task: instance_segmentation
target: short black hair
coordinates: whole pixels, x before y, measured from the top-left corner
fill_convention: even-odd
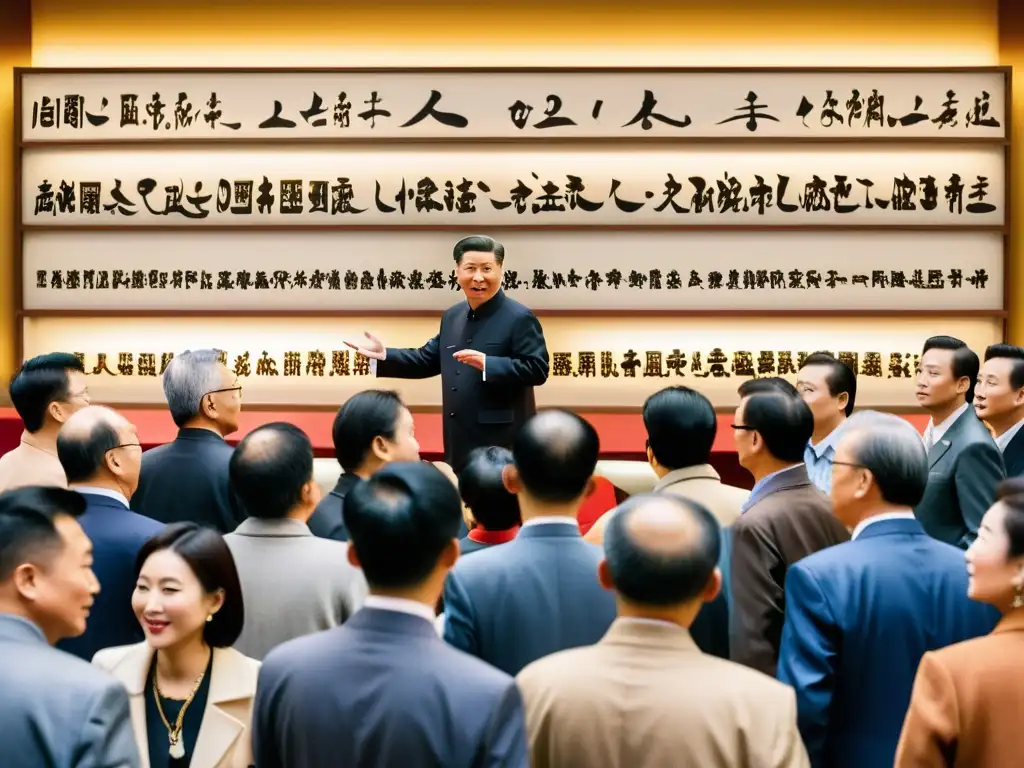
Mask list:
[[[1017,557],[1024,556],[1024,477],[1014,477],[1002,481],[997,488],[997,500],[1003,502],[1006,509],[1004,524],[1009,541],[1008,557]]]
[[[405,588],[420,585],[436,566],[441,553],[459,533],[462,523],[462,505],[457,489],[435,466],[425,462],[393,462],[349,490],[343,509],[344,520],[349,532],[350,545],[354,548],[369,586],[381,588]]]
[[[799,462],[803,460],[805,449],[813,433],[814,425],[812,412],[803,400],[776,392],[755,393],[745,400],[744,415],[745,426],[757,431],[763,439],[770,454],[781,461]]]
[[[116,429],[108,420],[98,419],[87,433],[83,434],[79,429],[69,433],[65,428],[61,430],[56,440],[57,455],[66,475],[68,483],[80,483],[92,478],[105,464],[107,453],[121,445],[121,439]]]
[[[211,528],[204,527],[192,522],[182,522],[168,525],[159,533],[147,540],[141,548],[136,558],[135,573],[137,579],[147,559],[156,552],[167,550],[173,551],[185,561],[208,594],[223,590],[224,598],[222,606],[204,626],[203,636],[206,643],[214,648],[226,648],[234,645],[241,633],[244,625],[244,611],[242,590],[234,559],[228,546],[221,535]]]
[[[817,352],[808,356],[801,366],[801,370],[805,367],[813,365],[826,366],[830,369],[826,381],[831,397],[835,398],[844,392],[848,394],[848,401],[845,408],[845,415],[848,417],[852,415],[855,405],[857,386],[856,372],[828,352]]]
[[[951,336],[933,336],[926,340],[923,347],[922,355],[933,349],[949,350],[953,352],[952,359],[952,372],[955,379],[967,377],[970,383],[964,400],[969,403],[973,402],[976,383],[980,369],[980,362],[976,353],[968,347],[964,341]]]
[[[775,376],[745,380],[739,387],[738,390],[739,397],[744,398],[759,393],[764,393],[777,392],[795,397],[799,397],[799,393],[795,386],[785,378]]]
[[[606,560],[615,589],[625,598],[641,605],[662,606],[677,605],[694,599],[705,589],[718,563],[721,547],[721,534],[716,519],[704,506],[692,500],[669,494],[642,494],[631,497],[610,514],[603,540]],[[631,517],[646,506],[654,503],[670,505],[691,520],[698,531],[685,549],[672,553],[653,552],[635,541],[628,530]]]
[[[255,429],[240,441],[231,456],[229,463],[229,474],[231,485],[247,514],[260,519],[282,519],[302,500],[302,488],[313,479],[314,453],[309,437],[299,428],[289,423],[273,422]]]
[[[370,389],[357,393],[347,400],[338,411],[333,424],[332,435],[336,458],[344,471],[351,474],[363,463],[371,449],[374,440],[378,435],[392,441],[395,437],[397,424],[401,413],[406,407],[396,391]]]
[[[495,260],[499,265],[503,264],[504,254],[504,246],[488,236],[469,236],[458,241],[453,248],[453,254],[456,264],[460,264],[465,253],[470,252],[493,253]]]
[[[55,526],[55,519],[62,515],[77,518],[84,513],[86,504],[84,498],[77,492],[57,487],[25,486],[0,493],[0,582],[6,581],[20,565],[34,558],[45,557],[62,546],[60,535]]]
[[[477,448],[470,452],[459,475],[459,492],[465,505],[470,509],[476,522],[485,530],[498,531],[507,530],[521,523],[521,515],[517,496],[509,492],[503,483],[503,469],[513,463],[512,453],[507,449],[494,446]]]
[[[642,416],[648,437],[648,443],[655,458],[659,464],[671,470],[709,463],[713,445],[717,432],[717,417],[711,402],[701,393],[684,386],[666,387],[652,395],[643,404]]]
[[[1008,359],[1012,361],[1009,383],[1012,389],[1019,389],[1024,387],[1024,347],[1000,343],[991,345],[986,349],[984,358],[985,362],[994,359]]]
[[[578,498],[584,493],[596,467],[600,448],[598,434],[592,425],[578,415],[566,411],[550,410],[535,415],[522,427],[514,440],[512,451],[515,465],[525,489],[538,500],[554,503],[566,503]]]
[[[27,431],[33,434],[43,427],[48,406],[51,402],[65,400],[70,394],[68,372],[73,370],[84,373],[84,364],[77,356],[67,353],[50,353],[34,357],[24,362],[11,378],[9,384],[10,398]]]

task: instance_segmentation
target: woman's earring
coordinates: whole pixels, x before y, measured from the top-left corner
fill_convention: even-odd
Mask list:
[[[1024,578],[1019,576],[1014,581],[1013,585],[1014,589],[1014,596],[1012,604],[1012,608],[1017,609],[1024,608]]]
[[[208,615],[208,616],[206,620],[207,623],[212,622],[213,616],[213,614]],[[1019,599],[1019,594],[1018,597]]]

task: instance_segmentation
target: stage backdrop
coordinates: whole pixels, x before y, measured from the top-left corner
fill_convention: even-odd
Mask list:
[[[371,386],[367,362],[341,344],[369,329],[390,345],[420,345],[435,333],[439,312],[459,299],[450,247],[467,234],[490,234],[506,245],[504,289],[539,313],[552,355],[551,380],[537,393],[540,405],[631,410],[658,387],[679,383],[702,389],[719,408],[734,405],[738,383],[751,376],[794,375],[804,356],[819,349],[835,353],[861,375],[859,405],[898,409],[914,407],[912,375],[924,339],[939,332],[959,336],[978,349],[1001,338],[1006,306],[1008,68],[957,69],[569,70],[18,70],[19,348],[23,357],[61,348],[84,357],[94,398],[111,403],[159,404],[159,375],[171,356],[188,348],[217,347],[245,387],[246,402],[269,406],[335,406],[352,392]],[[437,382],[393,382],[413,407],[436,407],[441,397]]]

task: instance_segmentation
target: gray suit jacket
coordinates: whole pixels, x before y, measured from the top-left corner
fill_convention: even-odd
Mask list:
[[[1006,475],[1002,455],[987,429],[978,418],[973,407],[968,407],[929,452],[929,479],[924,497],[914,511],[927,533],[938,540],[966,549],[975,539],[981,519],[994,500],[996,487]]]
[[[0,714],[0,765],[9,768],[138,768],[140,761],[130,721],[128,695],[120,683],[85,661],[50,646],[38,626],[28,620],[8,614],[0,614]]]
[[[234,648],[250,658],[261,660],[273,648],[285,641],[340,625],[359,609],[366,597],[367,587],[361,571],[350,565],[347,559],[348,544],[314,536],[306,525],[294,520],[266,520],[247,518],[235,532],[224,537],[234,557],[242,587],[245,617],[244,628]]]

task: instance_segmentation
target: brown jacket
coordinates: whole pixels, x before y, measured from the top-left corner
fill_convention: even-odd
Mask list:
[[[1017,609],[1004,617],[991,634],[925,654],[918,668],[910,704],[898,745],[895,768],[1007,768],[1023,764],[1020,730],[1024,721],[1024,609]]]
[[[800,464],[771,476],[761,488],[755,486],[746,510],[732,526],[730,570],[730,597],[732,605],[730,620],[730,659],[775,677],[784,618],[785,600],[785,578],[789,566],[809,555],[850,538],[849,532],[833,515],[830,501],[810,482],[804,465]]]
[[[533,768],[755,768],[805,768],[809,762],[796,726],[796,704],[793,690],[759,673],[701,653],[686,630],[666,623],[618,618],[598,644],[557,653],[530,664],[516,677],[524,702]]]

